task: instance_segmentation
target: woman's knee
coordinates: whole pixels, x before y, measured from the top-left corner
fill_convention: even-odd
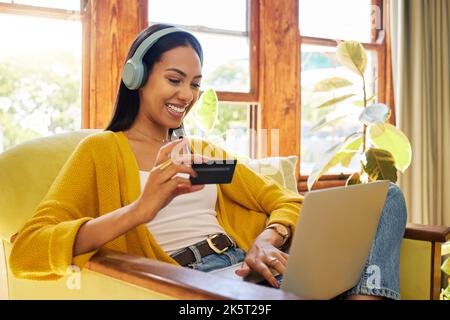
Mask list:
[[[406,206],[406,204],[402,190],[396,184],[390,181],[387,196],[387,200],[395,201],[395,202],[400,204],[404,206]]]
[[[399,187],[395,183],[390,182],[386,199],[385,206],[387,206],[392,216],[391,218],[396,221],[398,221],[403,227],[406,223],[407,217],[407,213],[406,202],[403,193]]]

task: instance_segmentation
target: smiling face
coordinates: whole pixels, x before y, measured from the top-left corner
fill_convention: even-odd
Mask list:
[[[154,64],[153,68],[145,85],[139,90],[140,100],[139,114],[149,120],[155,125],[163,129],[176,128],[180,126],[184,118],[198,98],[201,79],[201,63],[199,58],[194,49],[189,46],[181,46],[168,51],[163,54],[160,61]]]

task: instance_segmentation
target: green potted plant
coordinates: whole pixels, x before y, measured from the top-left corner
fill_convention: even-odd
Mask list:
[[[441,269],[443,273],[443,285],[441,290],[440,299],[441,300],[450,300],[450,242],[445,242],[447,243],[442,244],[442,256],[444,260],[443,265],[442,263]]]
[[[214,128],[217,121],[219,104],[217,95],[214,89],[209,88],[203,92],[193,107],[191,112],[196,125],[204,132],[209,132]]]
[[[390,180],[395,183],[397,179],[397,171],[405,172],[411,161],[411,146],[408,139],[401,130],[388,123],[390,115],[390,108],[384,104],[374,102],[376,97],[367,97],[366,79],[364,75],[367,65],[367,54],[363,46],[358,41],[343,41],[338,44],[336,52],[337,59],[340,64],[359,76],[362,85],[361,100],[352,103],[360,108],[359,113],[359,120],[361,124],[361,129],[348,135],[344,140],[327,150],[321,160],[313,168],[307,182],[309,191],[315,182],[330,169],[339,164],[344,167],[348,168],[353,159],[357,157],[360,164],[360,171],[351,175],[347,181],[346,185],[365,183],[376,180]],[[315,85],[314,90],[317,94],[335,92],[342,88],[346,88],[354,85],[354,83],[342,77],[332,77],[321,81]],[[338,95],[338,96],[319,105],[317,109],[330,108],[340,103],[348,102],[350,98],[357,96],[357,94]],[[331,120],[323,119],[315,126],[316,130],[333,124],[350,115],[350,109],[348,114]]]

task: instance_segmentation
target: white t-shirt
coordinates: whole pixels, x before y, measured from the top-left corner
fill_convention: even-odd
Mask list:
[[[225,232],[218,222],[215,207],[217,199],[217,185],[207,184],[202,190],[177,196],[165,207],[158,212],[154,219],[147,224],[148,228],[157,242],[163,249],[169,255],[179,250],[204,240],[207,239],[208,235]],[[148,179],[149,172],[145,171],[140,171],[141,193]]]

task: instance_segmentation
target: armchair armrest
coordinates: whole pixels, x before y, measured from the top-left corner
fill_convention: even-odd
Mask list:
[[[416,240],[428,241],[433,242],[445,242],[450,240],[450,227],[442,226],[435,226],[416,224],[408,223],[405,231],[404,238]]]
[[[85,267],[90,270],[96,272],[148,289],[164,294],[177,299],[209,299],[213,300],[222,299],[255,300],[292,300],[301,298],[293,294],[278,289],[266,287],[242,281],[224,278],[210,274],[172,265],[158,261],[117,252],[105,250],[101,250],[87,263]]]
[[[442,244],[450,239],[450,228],[445,226],[433,226],[408,223],[405,230],[401,253],[400,273],[401,279],[401,294],[403,298],[412,299],[426,299],[439,300],[441,285],[441,266]]]

